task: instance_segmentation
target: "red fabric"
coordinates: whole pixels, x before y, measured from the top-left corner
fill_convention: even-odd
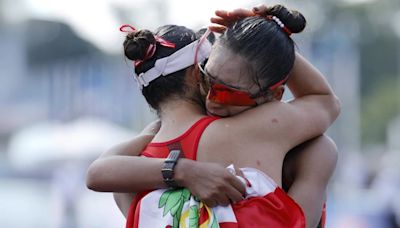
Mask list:
[[[193,125],[184,133],[180,136],[174,139],[165,142],[157,143],[149,143],[141,154],[143,156],[149,157],[166,158],[169,153],[168,145],[180,141],[181,145],[185,158],[196,160],[197,150],[199,141],[202,134],[205,129],[210,123],[219,117],[214,117],[206,116],[199,120]],[[126,228],[137,228],[140,209],[140,201],[149,191],[145,191],[137,194],[134,198],[130,206],[127,219]],[[225,227],[229,228],[229,226]]]
[[[206,127],[214,120],[218,119],[218,117],[205,116],[199,120],[193,125],[184,133],[178,137],[174,139],[165,142],[157,143],[149,143],[145,150],[140,154],[147,157],[166,158],[169,153],[168,145],[179,141],[185,158],[193,160],[196,160],[198,144],[201,136]]]
[[[133,222],[138,218],[140,211],[140,206],[139,202],[141,198],[143,198],[146,194],[150,192],[151,191],[144,191],[146,192],[141,192],[136,194],[132,201],[129,209],[128,214],[126,225],[126,228],[138,228],[138,223]]]
[[[238,224],[232,223],[221,223],[220,228],[233,228],[239,227],[243,228],[254,227],[297,228],[305,228],[305,218],[303,212],[296,202],[285,193],[281,188],[277,187],[275,191],[263,197],[257,197],[249,198],[232,205]],[[169,155],[168,145],[180,141],[184,155],[188,159],[196,160],[198,144],[201,136],[206,127],[218,117],[204,117],[195,123],[193,126],[180,136],[172,140],[160,143],[150,143],[142,153],[143,156],[150,157],[165,158]],[[127,220],[126,228],[137,228],[140,209],[140,199],[145,196],[148,192],[137,195],[133,201],[130,207]]]
[[[326,220],[326,203],[324,203],[322,213],[320,224],[320,228],[325,228]]]
[[[232,205],[236,217],[238,222],[238,227],[242,228],[253,227],[295,228],[305,228],[305,218],[303,212],[296,202],[285,193],[281,188],[277,187],[275,191],[263,197],[255,197],[249,198]]]

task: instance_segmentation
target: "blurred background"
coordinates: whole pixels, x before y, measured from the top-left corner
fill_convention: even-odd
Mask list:
[[[281,3],[301,11],[308,20],[308,25],[303,34],[293,36],[300,51],[326,75],[342,102],[342,114],[327,133],[336,141],[340,152],[337,169],[329,188],[327,226],[335,228],[383,228],[400,227],[400,22],[400,0],[301,0],[293,1],[212,0],[192,1],[164,0],[0,0],[0,227],[95,228],[124,227],[125,220],[113,202],[111,194],[92,192],[86,188],[84,179],[88,165],[103,152],[111,146],[134,136],[155,117],[143,99],[132,76],[133,70],[130,62],[124,59],[122,51],[123,34],[118,29],[120,25],[128,23],[139,28],[155,29],[158,25],[177,24],[196,29],[209,25],[208,21],[215,9],[232,9],[240,7],[251,7],[262,3],[269,4]]]

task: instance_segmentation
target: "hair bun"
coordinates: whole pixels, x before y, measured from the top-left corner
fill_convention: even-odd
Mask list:
[[[138,60],[142,60],[145,58],[148,47],[152,44],[156,42],[154,35],[151,31],[147,30],[136,30],[138,31],[133,31],[128,34],[123,44],[125,56],[129,59],[134,61]]]
[[[269,8],[267,14],[275,16],[279,18],[289,30],[293,33],[299,33],[304,30],[304,29],[306,25],[306,20],[305,18],[300,12],[292,10],[288,10],[287,8],[282,5],[276,5]]]

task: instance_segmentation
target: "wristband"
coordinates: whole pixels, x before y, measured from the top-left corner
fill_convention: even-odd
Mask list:
[[[181,151],[179,150],[171,150],[166,160],[164,161],[161,172],[165,183],[169,188],[177,188],[179,187],[174,178],[174,169],[176,165],[178,160],[181,156]]]

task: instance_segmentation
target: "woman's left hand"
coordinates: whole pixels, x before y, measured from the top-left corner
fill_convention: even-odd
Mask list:
[[[153,136],[157,134],[160,129],[161,125],[161,121],[162,120],[158,119],[154,121],[149,124],[141,131],[140,135],[151,135]]]

